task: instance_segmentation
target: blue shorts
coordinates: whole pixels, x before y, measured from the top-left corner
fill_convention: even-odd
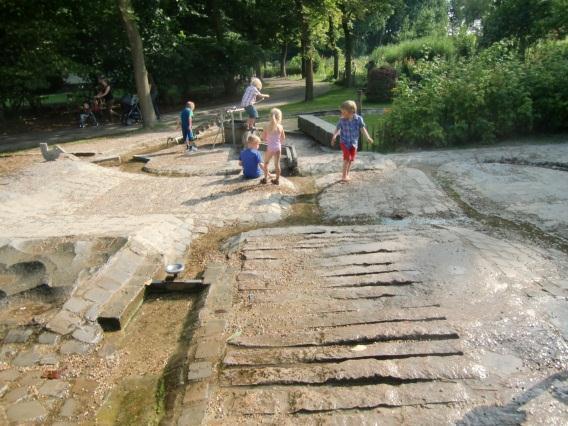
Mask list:
[[[183,141],[186,142],[194,141],[195,139],[193,135],[193,133],[191,129],[186,129],[182,128]]]
[[[245,107],[245,110],[248,114],[249,118],[259,119],[258,118],[259,116],[257,111],[254,105],[249,105]]]

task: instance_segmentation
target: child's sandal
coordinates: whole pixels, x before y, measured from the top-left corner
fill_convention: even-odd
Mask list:
[[[273,179],[271,180],[272,184],[277,185],[279,185],[279,178],[275,178],[277,179]]]
[[[267,184],[267,180],[266,178],[262,178],[260,181],[261,184]]]

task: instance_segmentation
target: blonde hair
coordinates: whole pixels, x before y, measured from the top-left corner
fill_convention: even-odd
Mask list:
[[[270,112],[270,120],[267,127],[267,131],[271,133],[280,130],[282,118],[282,114],[281,110],[277,108],[273,108]]]
[[[249,135],[247,139],[247,145],[251,145],[260,144],[261,140],[260,139],[257,135],[251,134],[253,135]]]
[[[193,111],[194,109],[195,111],[195,105],[192,101],[188,101],[186,105]]]
[[[261,90],[262,88],[262,84],[261,80],[255,77],[254,76],[251,80],[251,85],[255,86],[258,90]]]
[[[342,103],[340,109],[351,113],[356,113],[357,111],[357,106],[355,102],[351,100],[349,100]]]

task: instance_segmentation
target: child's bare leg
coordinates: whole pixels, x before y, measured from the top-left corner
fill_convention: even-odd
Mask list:
[[[342,172],[342,181],[346,181],[347,179],[348,168],[349,164],[349,160],[344,160]]]
[[[266,151],[264,161],[264,170],[265,174],[264,178],[267,179],[271,178],[270,177],[269,169],[270,161],[273,155],[273,153],[269,151]]]
[[[281,152],[279,151],[277,152],[275,152],[273,156],[275,164],[276,180],[280,180],[279,179],[281,175],[281,169],[280,164]]]
[[[247,120],[247,129],[251,130],[254,125],[254,119],[249,117]]]
[[[347,161],[347,167],[346,171],[345,180],[350,180],[350,171],[353,161]]]

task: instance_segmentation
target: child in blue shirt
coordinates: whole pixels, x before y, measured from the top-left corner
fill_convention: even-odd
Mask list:
[[[243,167],[243,175],[245,179],[254,179],[260,177],[262,174],[261,168],[263,165],[261,156],[258,150],[260,143],[260,138],[254,134],[247,137],[247,149],[243,150],[240,155],[240,160],[239,164]]]
[[[182,111],[180,115],[180,120],[182,132],[183,139],[185,144],[186,144],[186,148],[189,152],[193,151],[197,151],[197,147],[195,143],[191,144],[195,139],[192,129],[193,113],[195,109],[195,105],[192,101],[188,101],[185,108]]]
[[[373,141],[368,132],[362,117],[357,114],[357,107],[355,101],[344,101],[340,107],[341,113],[341,117],[336,127],[336,131],[332,137],[331,146],[335,145],[336,136],[340,135],[340,144],[343,154],[343,160],[342,183],[351,180],[349,175],[352,164],[356,157],[358,142],[361,129],[368,140],[372,145]]]

